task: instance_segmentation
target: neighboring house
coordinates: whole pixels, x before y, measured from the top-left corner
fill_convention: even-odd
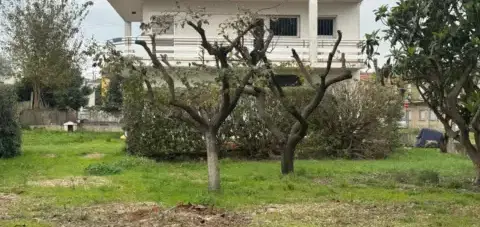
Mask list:
[[[406,92],[410,95],[408,103],[408,107],[404,109],[405,113],[402,121],[406,122],[408,128],[431,128],[440,130],[444,129],[442,124],[437,118],[435,114],[428,106],[421,96],[418,90],[409,84]]]
[[[332,48],[337,37],[336,30],[341,30],[343,34],[343,39],[337,51],[346,54],[347,66],[354,72],[354,79],[360,79],[360,69],[364,67],[361,51],[357,45],[360,40],[360,5],[363,0],[297,0],[293,1],[281,0],[268,0],[250,1],[240,0],[234,1],[216,0],[198,1],[182,1],[181,6],[194,8],[204,7],[209,15],[209,25],[205,25],[206,35],[212,41],[224,41],[218,34],[219,24],[236,15],[239,9],[249,9],[265,16],[266,25],[275,32],[274,47],[269,55],[271,61],[278,64],[284,62],[292,61],[291,49],[295,48],[303,61],[318,70],[325,69],[328,55]],[[142,47],[133,44],[134,39],[143,39],[148,41],[149,37],[132,35],[132,22],[148,22],[152,16],[177,12],[176,0],[108,0],[125,22],[125,33],[124,37],[113,39],[119,50],[148,60],[148,56]],[[193,61],[199,61],[199,56],[201,52],[199,35],[190,27],[175,26],[164,34],[157,37],[157,54],[167,54],[172,63],[184,66]],[[341,64],[340,59],[340,53],[337,53],[331,70],[332,74],[340,73]],[[206,60],[213,59],[209,56],[204,56]],[[251,44],[253,40],[246,40],[247,44]],[[172,14],[172,22],[177,19]]]

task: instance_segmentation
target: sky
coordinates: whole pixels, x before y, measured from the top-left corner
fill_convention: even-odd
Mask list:
[[[94,0],[94,4],[83,26],[83,31],[86,37],[92,37],[101,42],[117,37],[122,37],[124,34],[124,23],[122,19],[110,5],[106,0]],[[395,3],[395,0],[363,0],[361,7],[360,20],[361,28],[360,26],[361,37],[363,37],[365,33],[369,33],[373,31],[381,28],[380,24],[375,22],[374,17],[373,10],[378,8],[380,6],[386,4],[391,5]],[[132,27],[133,31],[132,32],[133,35],[141,33],[137,24],[133,24]],[[388,49],[386,45],[382,45],[379,50],[382,55],[386,54]],[[384,63],[380,57],[379,64]]]

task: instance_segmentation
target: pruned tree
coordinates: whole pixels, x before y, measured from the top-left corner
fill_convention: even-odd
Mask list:
[[[179,110],[173,117],[186,122],[203,134],[207,151],[208,179],[209,190],[217,192],[220,188],[220,173],[218,160],[219,150],[219,142],[218,133],[222,124],[236,107],[238,102],[245,90],[259,70],[256,66],[258,64],[252,64],[247,67],[238,67],[234,52],[235,49],[247,50],[249,56],[265,56],[272,37],[265,38],[257,36],[254,42],[264,44],[255,46],[250,52],[244,43],[247,35],[256,32],[261,33],[264,29],[263,20],[250,16],[254,14],[241,14],[221,24],[223,40],[219,41],[213,41],[209,40],[204,27],[208,22],[208,17],[204,9],[196,10],[189,9],[184,12],[175,14],[176,22],[171,20],[172,14],[151,17],[151,22],[140,25],[145,34],[149,34],[149,42],[137,39],[134,44],[142,46],[148,55],[152,67],[147,67],[137,59],[124,56],[111,46],[96,56],[97,64],[106,66],[110,73],[122,71],[123,67],[129,71],[123,71],[122,75],[128,75],[132,73],[141,74],[149,97],[153,104],[156,98],[155,89],[156,75],[160,76],[169,93],[169,100],[167,104]],[[157,56],[156,51],[156,37],[158,33],[162,33],[172,26],[180,26],[194,29],[200,37],[200,45],[204,52],[213,58],[213,65],[204,59],[191,63],[189,69],[185,70],[170,63],[167,55]],[[205,103],[201,98],[203,92],[213,92],[219,96],[215,103]],[[202,81],[197,78],[200,71],[209,73],[214,81]],[[174,85],[179,80],[183,86]],[[156,32],[152,34],[152,27]]]
[[[416,86],[424,100],[442,123],[448,137],[458,140],[465,148],[466,152],[474,164],[477,176],[474,184],[480,184],[480,76],[479,72],[480,40],[480,2],[476,0],[447,0],[439,2],[432,0],[401,0],[393,7],[382,6],[375,12],[377,20],[381,21],[386,27],[383,38],[390,42],[394,73],[401,76],[405,80],[412,83]],[[475,144],[469,138],[471,132],[474,136]]]
[[[320,82],[316,83],[313,78],[312,73],[304,64],[295,50],[296,49],[292,49],[293,58],[310,87],[314,90],[314,94],[309,103],[305,106],[296,106],[295,103],[290,103],[286,97],[284,90],[277,81],[275,76],[274,67],[265,52],[259,52],[253,55],[244,50],[239,47],[235,47],[246,64],[252,67],[261,62],[263,66],[263,83],[267,86],[254,86],[248,93],[255,95],[258,101],[256,101],[259,114],[261,115],[269,129],[275,137],[280,148],[282,156],[281,163],[281,170],[282,174],[294,173],[294,161],[296,146],[303,140],[307,134],[309,117],[319,105],[325,95],[328,88],[336,83],[352,78],[352,72],[347,67],[344,53],[341,57],[342,71],[339,75],[329,75],[333,64],[334,58],[342,39],[342,32],[338,30],[338,37],[329,55],[326,68],[324,72],[317,75]],[[278,99],[286,112],[294,118],[295,122],[290,126],[288,131],[284,132],[279,126],[273,123],[265,110],[265,102],[267,90],[269,90],[273,98]],[[256,49],[268,48],[274,32],[264,28],[255,30],[252,34],[256,40],[262,40],[266,32],[269,38],[263,42],[255,42]]]
[[[40,108],[42,103],[42,91],[47,87],[59,88],[69,83],[74,73],[80,69],[84,55],[82,55],[83,39],[79,32],[80,26],[87,14],[89,7],[94,4],[91,0],[81,4],[72,0],[4,0],[0,6],[0,28],[2,32],[2,45],[13,66],[16,75],[32,84],[33,88],[33,108]]]

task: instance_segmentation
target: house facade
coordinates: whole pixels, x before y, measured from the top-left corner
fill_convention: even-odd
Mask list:
[[[345,53],[347,65],[354,73],[354,78],[359,79],[360,75],[359,69],[364,67],[361,51],[358,45],[360,38],[360,5],[363,0],[262,0],[258,1],[250,0],[212,0],[206,1],[196,0],[180,1],[180,9],[188,7],[193,8],[203,7],[209,15],[209,25],[205,25],[206,36],[213,41],[224,41],[218,34],[220,24],[238,13],[240,9],[248,9],[265,16],[265,23],[274,33],[273,45],[269,56],[273,63],[282,63],[292,61],[291,49],[295,48],[301,59],[312,67],[320,70],[327,65],[328,54],[332,49],[337,37],[336,31],[340,29],[343,33],[343,39],[340,45],[332,66],[332,73],[339,72],[341,67],[340,53]],[[133,54],[147,60],[149,56],[141,47],[133,44],[136,39],[144,39],[148,42],[149,38],[138,34],[132,34],[132,22],[148,22],[152,16],[178,12],[177,0],[108,0],[125,22],[125,36],[111,40],[116,44],[117,48],[125,53]],[[201,52],[199,35],[190,27],[175,26],[165,33],[157,37],[156,43],[157,54],[166,54],[171,61],[182,66],[194,61],[199,61],[199,56]],[[203,57],[207,60],[213,60],[208,54]],[[245,40],[246,44],[252,43],[252,40]],[[172,15],[172,21],[177,19]]]

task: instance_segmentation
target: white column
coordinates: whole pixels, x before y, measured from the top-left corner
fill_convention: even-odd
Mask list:
[[[125,21],[125,37],[129,37],[132,36],[132,29],[131,22],[129,22]]]
[[[315,63],[317,62],[318,56],[317,58],[318,34],[318,4],[318,0],[309,0],[309,15],[308,19],[309,29],[309,55],[310,63],[314,64]]]
[[[131,22],[129,22],[125,21],[124,36],[126,44],[126,48],[128,53],[130,52],[131,44],[132,38],[131,40],[132,32],[132,27]]]

